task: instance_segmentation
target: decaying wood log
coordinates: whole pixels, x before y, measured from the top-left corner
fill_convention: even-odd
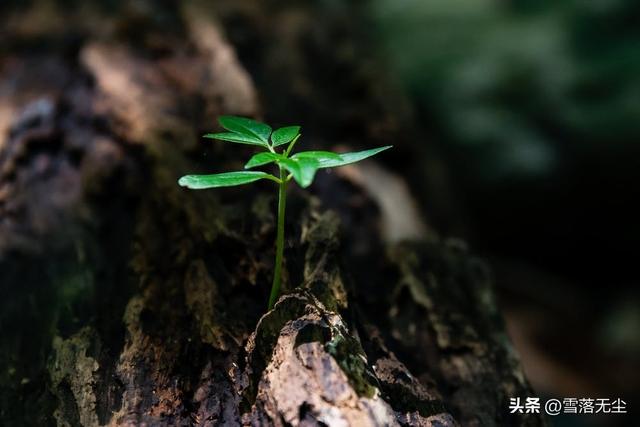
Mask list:
[[[175,185],[182,173],[241,167],[242,149],[221,144],[203,146],[198,135],[212,127],[217,114],[259,115],[270,108],[225,34],[225,22],[243,21],[243,30],[263,34],[265,20],[285,17],[290,27],[287,69],[301,98],[309,75],[302,71],[305,45],[298,39],[301,23],[310,22],[317,11],[296,7],[288,14],[253,1],[235,6],[223,1],[204,6],[196,2],[142,3],[116,17],[101,8],[57,11],[46,25],[37,26],[41,4],[6,12],[0,62],[0,330],[0,416],[3,425],[116,426],[207,425],[542,425],[538,415],[508,415],[508,397],[532,395],[496,308],[488,269],[458,242],[442,242],[418,223],[419,238],[411,242],[384,241],[379,226],[386,211],[353,176],[359,170],[320,177],[316,194],[294,193],[287,225],[285,292],[273,310],[265,313],[273,259],[274,203],[268,184],[219,191],[189,192]],[[356,129],[375,128],[372,118],[337,110],[335,123],[351,123]],[[385,109],[377,97],[358,99],[391,123],[408,119]],[[322,123],[327,104],[343,102],[331,90],[308,115]],[[358,69],[344,62],[341,72],[353,82]],[[327,147],[323,135],[340,134],[340,124],[310,143]],[[392,134],[393,125],[377,136],[380,141]],[[373,76],[358,84],[373,87]],[[59,22],[77,23],[72,29]]]

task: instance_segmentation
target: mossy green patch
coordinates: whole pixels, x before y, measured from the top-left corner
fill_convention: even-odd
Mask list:
[[[371,398],[374,396],[378,387],[378,382],[375,376],[368,366],[366,356],[359,342],[339,327],[333,327],[332,332],[333,338],[325,344],[325,349],[336,361],[348,378],[350,384],[359,396]]]

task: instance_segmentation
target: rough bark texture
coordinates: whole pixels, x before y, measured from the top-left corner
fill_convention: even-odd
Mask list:
[[[294,190],[288,216],[285,293],[274,309],[264,314],[271,276],[275,227],[273,190],[268,183],[228,190],[189,192],[175,185],[182,173],[237,169],[252,150],[216,144],[203,145],[198,135],[211,129],[218,114],[269,115],[286,121],[290,105],[310,128],[310,145],[327,148],[337,142],[358,146],[357,134],[377,142],[398,141],[401,150],[412,150],[397,125],[411,120],[405,107],[391,111],[379,76],[363,72],[345,19],[351,11],[311,6],[219,1],[207,6],[194,2],[131,2],[116,15],[109,7],[51,8],[49,1],[7,11],[2,20],[0,71],[0,364],[0,416],[3,425],[115,426],[152,425],[541,425],[538,415],[509,416],[508,397],[531,395],[498,313],[487,268],[458,242],[440,241],[420,220],[420,213],[395,218],[394,205],[409,198],[403,178],[379,166],[351,167],[340,173],[320,176],[313,196]]]

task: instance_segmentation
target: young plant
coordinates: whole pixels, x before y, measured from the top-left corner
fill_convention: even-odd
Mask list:
[[[220,116],[219,122],[225,132],[205,134],[204,137],[233,143],[253,145],[264,150],[250,158],[243,168],[250,169],[274,163],[278,170],[277,176],[261,171],[240,171],[206,175],[185,175],[178,180],[179,185],[192,189],[202,189],[242,185],[264,179],[270,180],[278,184],[278,209],[276,243],[276,255],[273,280],[268,307],[272,308],[279,294],[284,245],[284,230],[287,183],[293,179],[304,189],[311,184],[318,169],[338,167],[360,161],[392,147],[388,146],[363,151],[340,154],[326,151],[311,151],[291,153],[300,136],[300,126],[283,127],[273,131],[269,125],[246,118],[231,116]]]

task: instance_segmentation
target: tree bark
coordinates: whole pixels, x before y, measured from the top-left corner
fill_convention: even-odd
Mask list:
[[[509,415],[508,398],[533,395],[505,331],[494,297],[490,272],[461,242],[441,240],[414,214],[409,232],[399,232],[382,186],[396,183],[400,195],[407,187],[399,175],[380,166],[366,166],[319,177],[313,195],[293,189],[286,226],[284,293],[273,310],[265,312],[274,260],[276,190],[268,183],[226,190],[191,192],[177,186],[177,178],[186,173],[240,169],[251,149],[201,143],[200,134],[213,128],[216,115],[229,114],[263,117],[263,111],[284,124],[301,116],[311,145],[326,148],[337,140],[357,147],[359,134],[379,143],[405,138],[398,123],[411,123],[410,113],[400,98],[391,109],[379,92],[385,78],[374,74],[363,75],[357,54],[340,59],[340,53],[358,45],[345,18],[350,10],[325,10],[318,6],[219,1],[209,5],[197,2],[140,2],[114,11],[99,3],[76,9],[43,2],[4,11],[0,66],[0,263],[1,279],[0,414],[4,425],[114,426],[155,425],[542,425],[539,415]],[[312,84],[314,77],[332,63],[344,80],[332,85],[328,76]],[[400,142],[401,154],[415,149]],[[251,47],[273,29],[275,35]]]

